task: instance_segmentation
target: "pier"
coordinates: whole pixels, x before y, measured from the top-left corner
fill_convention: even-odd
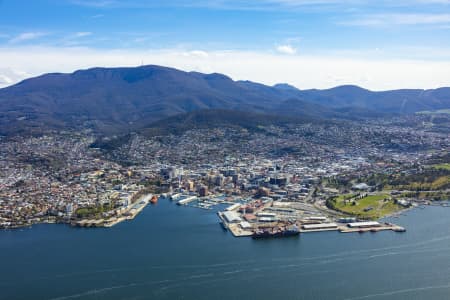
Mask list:
[[[322,232],[327,231],[337,231],[341,233],[358,233],[371,232],[373,233],[381,231],[391,230],[395,232],[405,232],[406,229],[395,224],[389,223],[381,223],[373,221],[369,222],[339,223],[305,223],[298,221],[299,222],[289,223],[298,226],[300,233]],[[233,211],[227,210],[224,212],[218,212],[217,214],[224,229],[229,230],[234,237],[244,237],[253,236],[256,231],[261,229],[268,228],[285,227],[289,224],[281,221],[267,222],[256,222],[250,223],[242,220],[240,215]]]
[[[183,199],[178,201],[177,204],[178,205],[187,205],[189,203],[194,201],[198,199],[196,196],[190,196],[188,197],[187,197]]]

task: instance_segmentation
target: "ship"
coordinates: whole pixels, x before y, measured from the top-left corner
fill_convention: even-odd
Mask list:
[[[252,236],[254,239],[265,238],[275,238],[282,237],[297,236],[301,233],[299,229],[295,224],[291,226],[280,228],[276,227],[272,228],[259,229],[254,232]]]
[[[399,227],[394,228],[393,231],[396,232],[406,232],[406,229],[403,227],[397,226]]]
[[[151,204],[156,204],[158,201],[158,197],[155,195],[153,195],[150,201]]]
[[[223,230],[226,231],[228,230],[228,227],[224,221],[221,221],[219,222]]]

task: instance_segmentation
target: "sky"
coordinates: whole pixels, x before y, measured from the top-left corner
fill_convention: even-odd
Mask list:
[[[6,87],[26,78],[50,72],[67,72],[94,67],[138,66],[144,64],[166,65],[187,71],[213,72],[224,73],[236,80],[250,80],[266,84],[289,83],[301,89],[318,88],[323,89],[345,84],[354,84],[373,90],[384,90],[404,88],[435,88],[450,85],[450,0],[196,0],[128,0],[0,0],[0,87]]]

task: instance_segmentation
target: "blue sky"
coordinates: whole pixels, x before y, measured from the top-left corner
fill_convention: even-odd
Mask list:
[[[384,89],[408,87],[429,88],[450,84],[450,0],[372,0],[203,0],[195,1],[175,0],[171,1],[115,0],[0,0],[0,58],[0,87],[12,84],[24,78],[46,72],[67,72],[86,67],[150,64],[163,64],[183,69],[207,72],[224,72],[236,79],[248,79],[270,84],[277,82],[287,82],[302,88],[324,88],[342,84],[357,84],[373,89]]]

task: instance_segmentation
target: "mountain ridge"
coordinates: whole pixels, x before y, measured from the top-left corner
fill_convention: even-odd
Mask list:
[[[323,90],[314,89],[300,90],[288,84],[278,84],[270,86],[250,81],[234,80],[224,74],[216,73],[206,74],[198,72],[188,72],[162,66],[149,65],[136,67],[102,68],[98,67],[67,73],[51,73],[24,80],[12,86],[0,89],[0,134],[18,134],[30,131],[38,131],[47,129],[88,128],[97,132],[110,134],[127,130],[132,130],[171,116],[198,110],[219,109],[244,111],[256,113],[268,113],[301,117],[332,119],[349,119],[381,116],[385,114],[404,114],[427,110],[450,108],[450,88],[441,88],[433,90],[411,89],[375,92],[351,85],[340,86]]]

